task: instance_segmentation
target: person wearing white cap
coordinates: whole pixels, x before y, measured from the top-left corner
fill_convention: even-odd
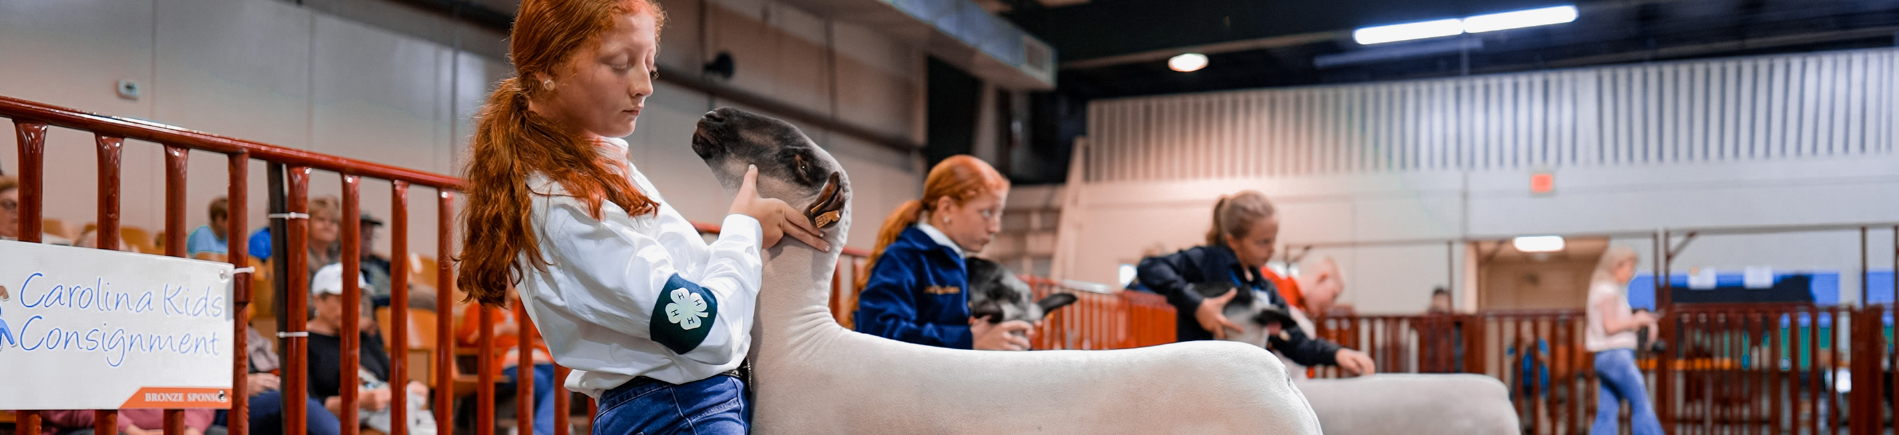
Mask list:
[[[313,275],[310,285],[315,315],[308,324],[308,383],[311,397],[318,400],[334,415],[342,415],[341,382],[342,353],[340,336],[343,319],[343,265],[331,264],[320,269]],[[359,382],[358,391],[359,423],[388,433],[388,410],[392,392],[386,381],[391,363],[380,335],[374,334],[373,324],[370,329],[359,330]],[[428,397],[428,387],[412,380],[406,387],[412,409],[424,406]],[[357,278],[359,289],[366,289],[371,285],[358,274]],[[410,412],[412,420],[429,414]]]

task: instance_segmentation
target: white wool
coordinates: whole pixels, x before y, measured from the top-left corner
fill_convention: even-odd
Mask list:
[[[834,268],[851,220],[847,211],[838,226],[826,230],[832,252],[818,252],[790,239],[767,251],[751,354],[756,395],[753,429],[762,434],[830,434],[1071,433],[1076,434],[1241,433],[1320,434],[1319,419],[1289,378],[1286,369],[1268,350],[1231,342],[1193,342],[1126,350],[1005,352],[944,349],[899,342],[846,330],[834,321],[826,305]]]
[[[1327,435],[1394,434],[1507,435],[1520,433],[1519,420],[1502,382],[1488,376],[1469,374],[1380,374],[1367,377],[1343,379],[1310,379],[1296,382],[1315,411]]]

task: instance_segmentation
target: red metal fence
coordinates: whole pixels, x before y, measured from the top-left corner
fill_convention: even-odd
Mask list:
[[[1670,433],[1879,433],[1892,427],[1891,416],[1899,410],[1890,397],[1899,386],[1892,374],[1895,363],[1892,306],[1878,305],[1862,309],[1794,304],[1680,304],[1664,320],[1661,352],[1640,351],[1637,358],[1657,410]],[[1483,312],[1466,315],[1336,317],[1318,320],[1319,335],[1369,353],[1384,373],[1473,373],[1493,376],[1506,383],[1527,433],[1569,434],[1586,433],[1594,420],[1600,392],[1592,355],[1583,346],[1584,313],[1579,310]],[[1336,368],[1312,370],[1317,377],[1340,377]]]

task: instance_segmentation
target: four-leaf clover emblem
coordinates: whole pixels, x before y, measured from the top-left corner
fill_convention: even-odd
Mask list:
[[[701,296],[684,288],[675,288],[670,292],[671,302],[664,306],[668,321],[677,325],[683,330],[691,330],[701,326],[701,317],[708,317],[706,302]]]

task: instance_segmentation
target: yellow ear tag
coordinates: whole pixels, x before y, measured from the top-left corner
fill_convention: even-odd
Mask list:
[[[818,215],[814,219],[814,224],[820,228],[826,228],[838,222],[841,218],[840,211],[835,210]]]

